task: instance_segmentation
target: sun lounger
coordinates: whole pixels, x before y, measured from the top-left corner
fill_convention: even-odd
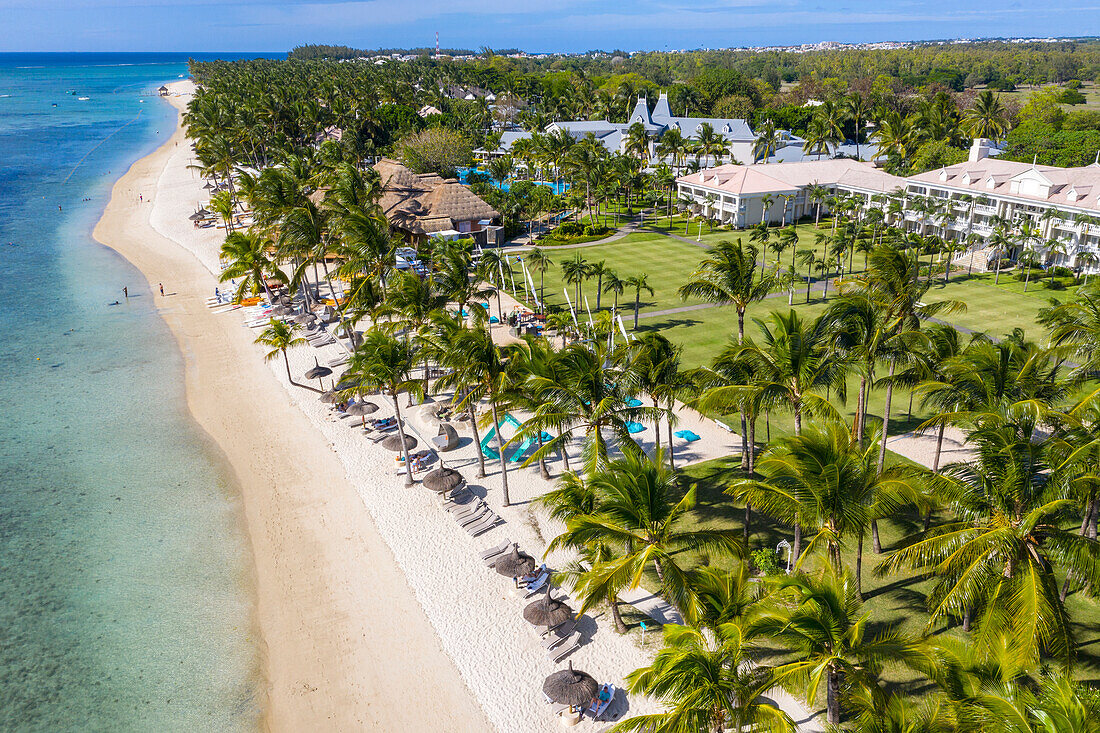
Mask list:
[[[521,578],[518,585],[526,587],[539,580],[541,576],[547,571],[547,567],[544,562],[538,569],[534,571],[530,580],[525,581]]]
[[[558,663],[573,652],[579,649],[581,645],[581,635],[579,631],[575,631],[572,635],[565,640],[561,645],[549,651],[547,656],[553,663]]]
[[[345,354],[341,356],[326,362],[326,366],[330,368],[336,368],[342,366],[347,363],[349,359],[348,355]]]
[[[500,519],[496,514],[490,511],[482,519],[475,523],[464,527],[471,537],[476,537],[490,530],[495,527]]]
[[[488,511],[488,507],[483,502],[479,501],[476,505],[463,512],[455,512],[455,521],[461,526],[480,518]]]
[[[481,521],[492,513],[488,506],[482,503],[478,509],[466,516],[457,519],[458,525],[465,528]]]
[[[598,699],[584,712],[597,721],[598,721],[608,709],[616,696],[617,690],[615,686],[609,683],[601,686],[600,693],[606,693],[607,700]]]
[[[500,555],[507,552],[511,548],[511,544],[510,540],[506,539],[499,545],[479,553],[479,556],[482,561],[486,561],[495,558]]]
[[[528,599],[540,593],[550,581],[550,572],[543,572],[535,581],[527,585],[526,588],[525,599]]]
[[[557,630],[549,634],[542,642],[542,646],[547,650],[554,649],[568,639],[574,631],[577,623],[571,619],[561,626],[557,627]]]
[[[455,512],[470,505],[470,502],[464,501],[472,496],[472,492],[469,492],[465,484],[451,491],[444,500],[444,507],[450,512]]]

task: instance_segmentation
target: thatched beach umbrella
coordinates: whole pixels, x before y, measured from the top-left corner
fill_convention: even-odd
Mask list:
[[[553,627],[564,623],[574,616],[573,610],[565,602],[551,598],[551,587],[548,583],[545,596],[527,605],[523,611],[523,618],[535,626]]]
[[[393,434],[381,441],[380,445],[387,450],[396,451],[402,450],[401,434]],[[413,436],[405,435],[405,448],[410,449],[415,448],[417,444],[417,440]]]
[[[543,693],[556,703],[568,704],[573,707],[580,707],[589,705],[599,692],[599,683],[590,675],[582,671],[575,671],[570,660],[568,669],[556,671],[546,678],[543,685]]]
[[[303,324],[312,322],[316,320],[316,316],[311,313],[305,313],[293,317],[290,319],[296,323]]]
[[[442,466],[428,473],[423,477],[422,484],[431,491],[442,494],[453,490],[461,485],[465,481],[460,473],[452,468]]]
[[[335,389],[331,389],[326,391],[321,395],[320,399],[323,403],[334,404],[340,401],[341,397],[339,391]]]
[[[208,211],[203,208],[189,216],[188,219],[192,221],[200,221],[207,218],[211,216],[211,212]]]
[[[304,378],[308,380],[313,379],[318,379],[320,381],[323,377],[331,375],[333,373],[331,369],[320,365],[315,358],[315,367],[311,368],[304,374]],[[323,389],[323,383],[321,383],[322,391]]]
[[[529,573],[535,568],[535,559],[529,555],[520,552],[518,548],[518,544],[513,543],[513,548],[511,553],[506,557],[500,560],[494,565],[498,573],[507,577],[515,578]]]
[[[362,426],[365,427],[365,416],[378,411],[379,407],[372,402],[366,401],[362,401],[351,404],[347,407],[346,412],[349,415],[362,417]]]

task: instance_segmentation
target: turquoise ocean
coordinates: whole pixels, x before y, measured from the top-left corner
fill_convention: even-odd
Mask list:
[[[232,731],[256,729],[263,707],[259,640],[254,624],[253,573],[237,493],[216,449],[188,416],[184,396],[182,357],[140,273],[119,256],[94,242],[91,233],[119,175],[170,135],[176,115],[154,90],[187,74],[186,55],[0,54],[0,731]]]

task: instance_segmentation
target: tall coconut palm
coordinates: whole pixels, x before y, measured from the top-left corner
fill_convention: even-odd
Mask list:
[[[272,348],[265,356],[265,361],[271,361],[281,355],[283,357],[289,382],[297,386],[304,386],[297,384],[294,380],[290,370],[287,350],[307,343],[306,339],[296,335],[298,328],[297,324],[271,319],[270,323],[255,340],[255,343]]]
[[[930,624],[976,611],[980,617],[976,645],[987,650],[1001,638],[1007,638],[1015,659],[1023,666],[1034,667],[1044,652],[1070,662],[1077,642],[1066,608],[1059,595],[1057,573],[1066,570],[1096,587],[1100,580],[1100,542],[1066,528],[1062,516],[1073,504],[1070,485],[1077,473],[1074,463],[1059,462],[1052,439],[1035,439],[1035,429],[1044,416],[1031,401],[1008,405],[981,417],[966,438],[978,454],[973,461],[949,464],[939,475],[926,475],[928,489],[952,510],[957,519],[920,534],[882,563],[881,572],[910,567],[933,573],[937,583],[929,597]]]
[[[597,494],[598,506],[595,513],[576,517],[568,523],[566,533],[572,542],[602,541],[614,546],[621,556],[594,566],[582,584],[590,591],[601,586],[638,587],[646,570],[654,570],[667,598],[689,622],[698,618],[702,611],[679,555],[684,550],[742,556],[743,548],[735,531],[730,529],[696,529],[688,520],[688,514],[695,507],[696,491],[693,486],[677,500],[682,492],[677,477],[658,454],[653,460],[641,453],[630,453],[589,476],[589,482]]]
[[[1007,119],[1008,115],[996,94],[990,90],[984,90],[975,97],[972,107],[966,113],[964,117],[964,123],[969,133],[974,137],[996,140],[1002,138],[1008,126]]]
[[[798,566],[816,550],[821,552],[837,574],[843,570],[841,550],[846,541],[855,538],[857,542],[855,572],[856,594],[862,597],[862,554],[864,537],[872,518],[891,514],[903,506],[917,503],[921,495],[920,484],[910,478],[910,472],[901,468],[879,473],[876,465],[877,443],[862,447],[854,440],[847,426],[837,421],[813,426],[799,435],[782,438],[770,446],[761,457],[757,470],[763,478],[742,480],[731,486],[726,492],[752,504],[768,515],[789,523],[799,522],[811,534],[805,555],[792,554]]]
[[[609,459],[609,435],[620,451],[627,454],[640,454],[641,450],[630,434],[626,422],[641,419],[656,420],[665,410],[646,407],[633,407],[628,403],[638,386],[640,372],[622,360],[632,357],[626,350],[609,350],[598,341],[590,345],[571,344],[556,355],[553,372],[527,377],[526,388],[539,404],[513,441],[540,435],[543,430],[558,430],[559,434],[532,455],[527,462],[538,459],[554,450],[564,451],[577,433],[584,435],[584,471],[589,475],[605,466]]]
[[[539,285],[539,311],[545,313],[545,302],[544,289],[545,273],[553,263],[548,254],[543,250],[537,247],[534,247],[523,255],[523,260],[529,269],[538,272],[540,276]]]
[[[664,644],[650,665],[634,671],[627,676],[628,689],[635,694],[643,694],[663,701],[667,709],[662,713],[632,716],[609,729],[615,733],[634,731],[641,733],[715,733],[750,731],[765,733],[794,733],[798,727],[789,716],[766,699],[766,693],[775,684],[770,668],[747,663],[745,652],[748,642],[740,626],[728,623],[717,638],[693,627],[674,625],[664,626]]]
[[[463,385],[466,391],[459,403],[459,409],[468,409],[473,416],[475,404],[483,398],[489,400],[492,428],[496,432],[498,457],[502,480],[503,504],[508,507],[510,503],[507,460],[505,454],[505,439],[500,435],[501,425],[499,409],[506,397],[509,385],[516,380],[516,375],[509,373],[509,351],[496,345],[488,331],[478,329],[456,334],[444,364],[452,370],[447,384]],[[481,453],[480,443],[476,449]]]
[[[718,242],[678,291],[680,299],[696,298],[718,305],[732,305],[736,310],[738,322],[738,343],[744,340],[744,317],[748,306],[767,297],[773,285],[772,278],[756,273],[755,265],[759,252],[751,243],[745,247],[739,238],[735,244],[728,241]]]
[[[377,391],[389,396],[393,403],[406,471],[405,476],[405,486],[413,485],[413,467],[409,457],[407,440],[399,402],[399,395],[406,392],[423,397],[422,383],[412,378],[412,371],[418,359],[416,345],[408,340],[400,340],[378,328],[372,328],[352,355],[343,379],[353,383],[352,391],[359,393],[365,390]]]
[[[589,277],[590,271],[590,263],[577,253],[573,258],[561,262],[562,277],[565,283],[574,286],[574,298],[573,307],[579,310],[581,306],[581,284]]]
[[[234,295],[234,302],[239,302],[248,294],[255,294],[264,291],[270,301],[274,297],[268,285],[268,278],[284,284],[288,282],[286,275],[278,268],[276,263],[269,254],[270,242],[257,231],[234,231],[227,236],[220,250],[221,259],[227,263],[219,279],[223,282],[240,279]]]
[[[795,574],[777,582],[779,605],[764,613],[750,625],[751,632],[768,637],[789,650],[797,658],[774,668],[777,679],[805,690],[807,703],[813,703],[824,685],[826,694],[827,723],[835,726],[841,723],[842,685],[867,688],[878,685],[878,675],[885,662],[916,664],[926,661],[918,643],[904,637],[891,629],[870,638],[869,634],[869,614],[863,608],[851,577],[827,569],[821,576]]]
[[[637,331],[640,311],[640,303],[641,293],[644,291],[650,295],[654,295],[655,291],[648,281],[648,274],[644,274],[635,275],[628,277],[624,282],[627,287],[634,289],[635,293],[633,313],[634,311],[633,328]]]

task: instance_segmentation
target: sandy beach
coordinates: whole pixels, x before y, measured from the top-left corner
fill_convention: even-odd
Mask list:
[[[284,388],[257,356],[252,334],[236,321],[213,314],[203,303],[213,286],[212,274],[187,251],[149,226],[158,182],[173,152],[189,144],[179,129],[162,147],[137,163],[120,179],[93,236],[124,256],[146,275],[153,293],[162,282],[168,295],[157,302],[185,357],[187,401],[193,416],[224,454],[239,483],[256,568],[257,616],[269,689],[265,728],[274,731],[333,730],[486,730],[491,727],[442,646],[331,448],[285,397]]]
[[[553,486],[534,467],[509,469],[511,505],[504,507],[499,463],[487,460],[488,477],[477,479],[477,447],[466,424],[458,423],[460,447],[437,457],[462,473],[474,493],[503,520],[485,534],[471,538],[444,508],[439,497],[418,484],[405,488],[392,453],[369,441],[355,420],[343,420],[311,390],[290,384],[281,358],[265,364],[247,321],[259,313],[206,307],[216,285],[223,230],[194,227],[186,217],[208,201],[187,140],[178,129],[167,144],[140,162],[119,182],[95,237],[122,253],[145,273],[154,291],[162,282],[168,295],[157,302],[186,355],[188,400],[197,421],[221,448],[240,482],[257,568],[259,625],[266,647],[271,700],[268,727],[274,730],[423,729],[549,732],[562,729],[541,691],[543,678],[570,663],[620,690],[603,722],[583,721],[578,730],[602,730],[608,721],[661,709],[654,700],[622,693],[628,673],[649,663],[660,642],[659,632],[615,634],[606,608],[596,608],[576,622],[581,645],[563,659],[550,659],[537,629],[522,619],[527,601],[510,580],[485,567],[477,553],[510,540],[538,559],[561,529],[530,502]],[[736,453],[739,436],[685,409],[678,426],[698,433],[694,442],[676,438],[679,464]],[[299,378],[309,368],[344,355],[341,345],[305,346],[289,351],[290,371]],[[675,620],[674,612],[663,600],[642,588],[623,592],[622,599],[658,621]],[[769,694],[807,731],[821,730],[821,723],[784,691]],[[435,433],[420,409],[407,409],[408,426],[423,444]],[[191,83],[178,82],[169,101],[179,109],[185,106]],[[553,553],[544,558],[550,568],[560,568],[573,558]],[[378,417],[392,416],[393,404],[377,396]],[[652,446],[652,425],[638,436],[644,449]],[[549,466],[554,479],[561,473],[562,462],[556,458]],[[569,448],[570,458],[579,458],[579,441]],[[568,600],[565,590],[555,589],[555,597]]]

